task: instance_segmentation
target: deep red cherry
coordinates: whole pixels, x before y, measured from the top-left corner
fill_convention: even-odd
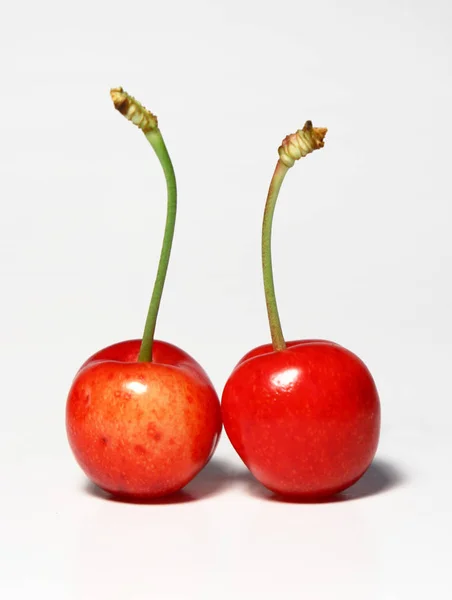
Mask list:
[[[175,346],[161,341],[154,341],[152,362],[137,362],[141,340],[131,340],[112,345],[95,354],[86,361],[75,377],[67,399],[66,423],[69,442],[78,462],[89,478],[101,488],[116,495],[133,499],[148,499],[170,494],[184,487],[207,463],[217,444],[221,430],[221,415],[218,397],[208,377],[200,365],[189,355]]]
[[[286,350],[274,351],[271,344],[256,348],[243,357],[232,373],[224,389],[222,400],[223,423],[229,439],[248,468],[261,483],[276,493],[306,500],[325,497],[344,490],[360,478],[369,466],[376,452],[380,428],[380,402],[372,376],[362,361],[348,350],[331,342],[316,340],[288,342]]]

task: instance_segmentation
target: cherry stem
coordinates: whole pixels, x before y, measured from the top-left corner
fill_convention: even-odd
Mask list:
[[[276,299],[273,274],[271,247],[271,241],[273,216],[280,189],[286,174],[289,169],[281,160],[278,160],[269,188],[264,214],[262,230],[262,263],[264,287],[268,317],[274,351],[280,351],[285,349],[286,345],[282,330]]]
[[[160,131],[158,127],[145,133],[145,136],[153,148],[162,166],[166,180],[167,188],[167,214],[163,240],[159,262],[155,281],[144,329],[142,340],[138,357],[138,362],[152,362],[152,356],[154,337],[157,319],[169,262],[173,240],[175,226],[177,205],[177,192],[176,181],[173,166],[164,141]]]
[[[308,120],[302,129],[293,134],[286,136],[278,150],[280,157],[276,166],[269,189],[264,214],[262,230],[262,262],[264,285],[267,309],[273,347],[275,351],[281,351],[285,349],[286,345],[282,331],[275,294],[271,250],[271,240],[273,217],[278,195],[287,171],[292,167],[297,160],[324,146],[324,138],[327,132],[326,128],[313,127],[312,122]]]

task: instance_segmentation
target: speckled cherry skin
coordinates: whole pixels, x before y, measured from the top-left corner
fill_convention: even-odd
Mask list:
[[[155,340],[153,348],[153,362],[137,362],[141,340],[130,340],[110,346],[93,355],[81,367],[72,384],[67,401],[66,424],[69,443],[78,462],[88,477],[100,487],[114,495],[130,499],[145,500],[170,494],[183,488],[208,462],[217,444],[221,430],[221,413],[218,397],[208,377],[200,365],[185,352],[173,345]]]
[[[232,373],[225,387],[222,398],[222,413],[225,430],[232,444],[253,475],[266,487],[278,494],[303,500],[314,500],[333,495],[349,487],[360,478],[370,465],[377,448],[380,429],[380,402],[373,379],[364,363],[351,352],[334,343],[320,340],[304,340],[287,342],[287,349],[275,352],[270,344],[256,348],[243,357]]]

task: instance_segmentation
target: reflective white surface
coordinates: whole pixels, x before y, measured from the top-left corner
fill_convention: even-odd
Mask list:
[[[27,1],[6,4],[0,17],[1,104],[0,117],[0,399],[0,598],[7,600],[125,600],[305,599],[314,600],[405,600],[448,597],[450,583],[452,412],[450,372],[452,360],[452,276],[450,147],[452,136],[452,5],[449,0],[364,2],[233,0],[214,2],[206,0],[120,3],[86,0],[72,3]],[[134,505],[109,501],[88,485],[69,452],[64,429],[64,403],[72,378],[83,360],[104,346],[141,335],[161,243],[165,213],[163,174],[140,132],[114,112],[108,91],[120,84],[156,113],[175,165],[180,195],[174,248],[157,329],[158,337],[177,344],[200,361],[220,391],[235,362],[252,347],[269,341],[261,280],[259,237],[264,200],[282,138],[310,120],[329,129],[324,149],[295,165],[286,178],[274,222],[274,269],[282,323],[287,339],[318,338],[334,340],[361,356],[374,375],[382,400],[382,437],[376,462],[364,479],[336,502],[306,505],[276,502],[248,476],[224,437],[210,466],[172,504]]]
[[[292,597],[305,592],[316,598],[401,598],[443,593],[448,581],[448,538],[450,534],[450,480],[443,477],[452,446],[437,438],[436,444],[422,436],[400,432],[397,440],[388,436],[372,468],[359,483],[334,501],[321,504],[295,504],[279,502],[250,477],[245,469],[236,461],[225,442],[204,472],[176,497],[151,505],[136,505],[111,501],[86,481],[65,451],[59,459],[29,455],[14,463],[3,476],[9,484],[3,489],[1,562],[3,571],[0,588],[7,598],[24,598],[45,593],[48,598],[160,598],[183,599]]]

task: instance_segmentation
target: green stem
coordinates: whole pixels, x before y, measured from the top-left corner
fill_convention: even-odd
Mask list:
[[[280,189],[286,174],[289,168],[278,160],[270,185],[267,198],[264,214],[262,230],[262,262],[264,286],[268,317],[274,351],[280,351],[285,349],[286,345],[281,326],[278,310],[275,292],[272,263],[271,246],[271,240],[273,217],[276,204]]]
[[[146,320],[143,336],[138,358],[139,362],[152,362],[152,353],[156,323],[171,252],[175,226],[177,203],[177,190],[175,176],[173,166],[163,139],[159,129],[155,128],[145,134],[147,139],[152,146],[162,166],[165,175],[167,187],[167,215],[163,240],[159,263],[151,299]]]

